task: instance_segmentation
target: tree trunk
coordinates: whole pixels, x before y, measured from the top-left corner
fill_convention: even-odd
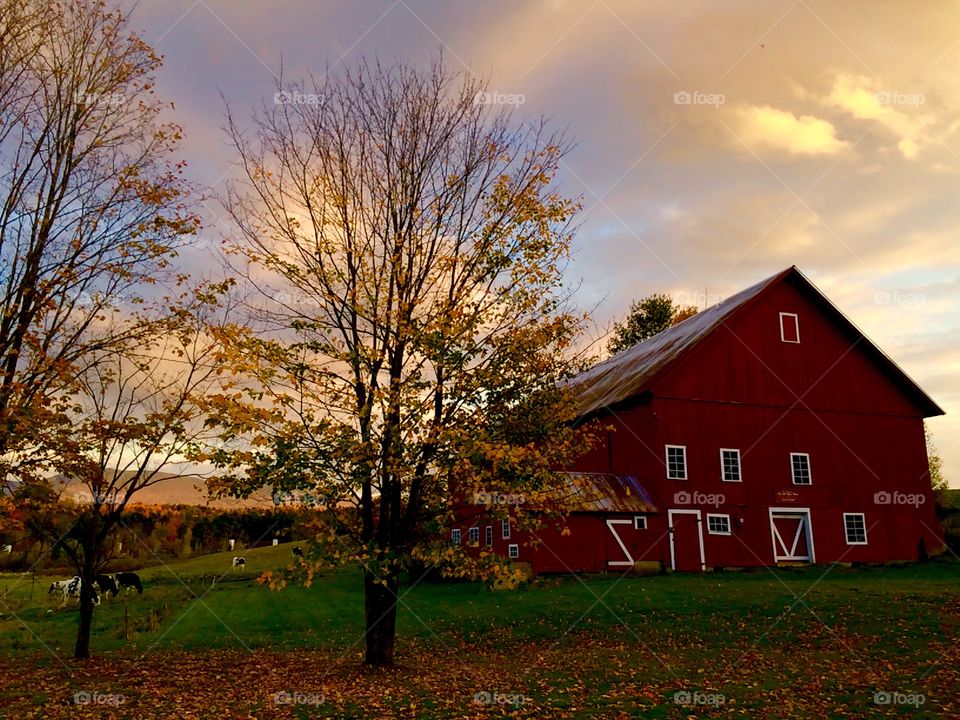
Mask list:
[[[79,617],[77,637],[74,658],[79,659],[85,659],[90,657],[90,640],[94,607],[93,571],[81,574],[81,583]]]
[[[393,665],[396,628],[398,578],[392,575],[381,579],[387,583],[377,582],[377,576],[365,571],[364,576],[366,637],[366,649],[365,664],[374,667],[389,667]]]

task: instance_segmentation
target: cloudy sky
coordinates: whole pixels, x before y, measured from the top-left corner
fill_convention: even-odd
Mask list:
[[[563,168],[562,190],[582,197],[584,209],[571,274],[582,283],[581,306],[592,308],[601,327],[622,313],[633,298],[666,291],[687,304],[709,304],[795,263],[855,322],[927,390],[949,415],[930,421],[951,485],[960,487],[960,41],[960,4],[953,2],[816,1],[692,2],[617,0],[432,1],[140,0],[132,23],[165,58],[157,93],[172,100],[186,136],[184,150],[196,181],[217,188],[231,172],[231,155],[222,132],[225,96],[238,112],[272,100],[277,76],[321,75],[363,55],[424,64],[441,52],[450,66],[487,78],[500,99],[514,102],[521,116],[547,115],[579,141]]]

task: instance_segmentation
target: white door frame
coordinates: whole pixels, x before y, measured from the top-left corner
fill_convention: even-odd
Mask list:
[[[701,514],[701,510],[687,509],[668,509],[668,524],[670,539],[670,549],[671,569],[676,570],[674,532],[673,519],[674,515],[690,514],[695,516],[697,520],[697,528],[699,539],[699,546],[701,571],[705,570],[705,559],[703,533]]]
[[[788,507],[769,507],[769,516],[774,562],[789,561],[799,561],[811,563],[815,563],[815,550],[812,526],[812,516],[810,508]],[[786,549],[786,544],[774,525],[774,516],[788,516],[790,515],[801,516],[802,518],[788,555],[783,556],[778,553],[778,538],[780,541],[780,546]],[[800,535],[800,530],[806,527],[806,535],[809,557],[797,557],[793,555],[796,549]]]
[[[608,560],[608,566],[627,566],[632,567],[635,563],[629,550],[615,529],[614,525],[632,525],[633,521],[629,519],[607,519],[606,524],[609,530],[624,553],[626,560]]]

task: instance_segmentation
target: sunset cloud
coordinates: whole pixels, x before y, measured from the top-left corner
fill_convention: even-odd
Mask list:
[[[825,104],[849,113],[859,120],[875,121],[898,139],[897,147],[904,157],[911,160],[916,159],[921,147],[931,141],[927,136],[928,130],[934,123],[933,117],[921,111],[927,99],[924,93],[882,88],[878,82],[861,76],[841,74],[837,76],[831,92],[825,99]]]
[[[582,2],[551,0],[428,3],[424,0],[362,3],[334,0],[328,3],[170,0],[136,5],[136,25],[157,29],[147,37],[166,58],[156,91],[177,103],[170,117],[185,127],[185,150],[194,178],[220,191],[234,160],[222,134],[224,94],[241,119],[250,108],[272,102],[281,61],[289,79],[336,70],[362,57],[427,63],[441,51],[450,67],[489,79],[493,92],[524,95],[520,117],[549,116],[577,142],[560,171],[563,193],[583,196],[584,211],[568,276],[580,307],[591,309],[600,327],[623,315],[632,300],[653,292],[671,292],[689,299],[725,297],[795,262],[946,409],[948,415],[930,422],[950,481],[960,487],[960,296],[955,287],[960,274],[960,103],[959,5],[943,3],[872,3],[868,14],[855,2],[756,3],[746,15],[738,3],[692,2],[680,13],[670,0]],[[675,102],[677,91],[725,96],[723,105]],[[198,252],[197,267],[214,262]]]
[[[842,151],[848,144],[838,138],[836,129],[829,121],[809,115],[796,116],[791,112],[768,106],[750,106],[738,109],[739,128],[737,132],[739,139],[750,149],[770,149],[784,151],[792,155],[831,155]]]

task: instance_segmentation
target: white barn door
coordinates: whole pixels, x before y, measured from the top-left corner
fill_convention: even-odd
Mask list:
[[[812,528],[809,508],[770,508],[770,523],[774,562],[815,562],[815,554]]]

